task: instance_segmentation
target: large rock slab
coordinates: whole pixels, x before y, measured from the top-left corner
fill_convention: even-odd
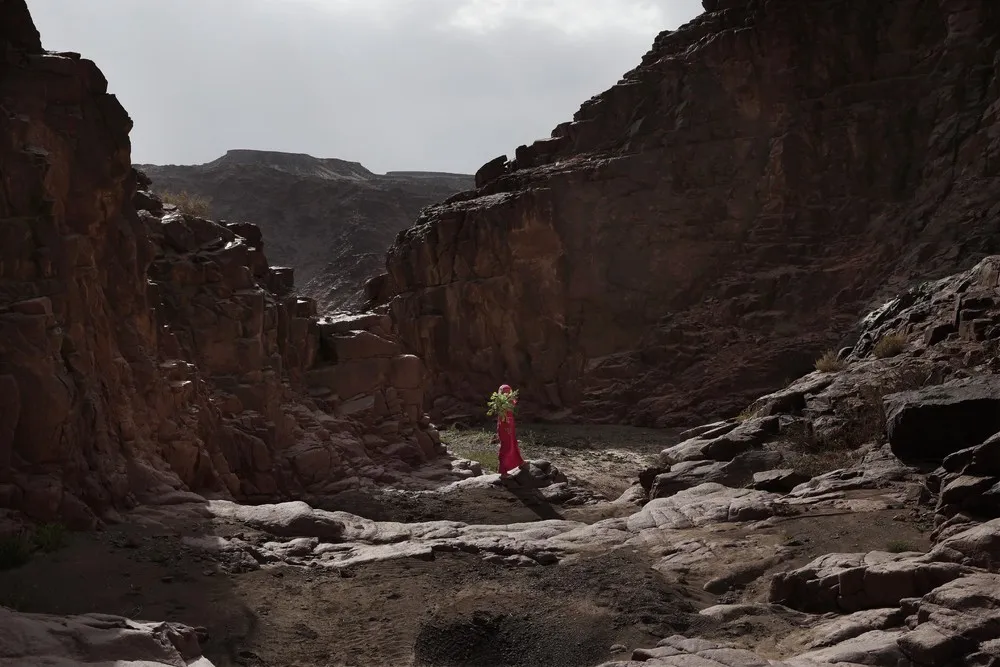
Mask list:
[[[67,617],[50,615],[20,613],[0,606],[0,664],[21,667],[70,667],[81,665],[128,667],[212,667],[212,663],[201,655],[199,631],[180,624],[160,622],[137,622],[121,617],[103,614],[91,614]]]
[[[778,431],[778,419],[772,417],[761,419],[750,419],[718,435],[711,431],[698,435],[662,451],[659,457],[662,463],[671,465],[682,462],[706,460],[713,461],[729,461],[740,455],[760,446],[775,436]]]
[[[954,563],[933,562],[914,558],[912,554],[892,554],[884,552],[870,552],[866,554],[831,554],[820,557],[798,569],[778,574],[772,579],[768,597],[768,601],[802,611],[817,613],[830,612],[848,612],[897,606],[903,599],[921,596],[939,586],[971,572],[970,568]]]
[[[705,12],[680,28],[660,34],[640,64],[545,138],[517,149],[513,160],[482,171],[476,188],[428,209],[393,244],[378,297],[391,308],[405,346],[424,358],[434,378],[432,399],[441,415],[473,414],[500,376],[521,386],[524,408],[552,418],[672,425],[737,413],[759,396],[810,370],[817,356],[850,340],[856,314],[876,294],[911,277],[952,273],[995,248],[991,209],[997,188],[989,155],[997,146],[994,85],[981,86],[957,105],[955,91],[968,89],[967,71],[993,72],[993,0],[946,2],[890,0],[892,4],[712,1]],[[963,328],[982,332],[992,324],[970,315]],[[747,72],[779,73],[756,79]]]
[[[938,461],[955,452],[981,443],[990,436],[1000,431],[1000,377],[979,377],[949,381],[940,385],[887,395],[882,399],[885,411],[888,440],[894,454],[904,460],[921,460]]]
[[[730,461],[685,461],[671,465],[670,470],[655,477],[650,490],[650,498],[666,497],[679,491],[706,483],[716,483],[732,487],[742,487],[754,480],[761,471],[769,470],[781,464],[783,459],[780,453],[750,450],[738,455]],[[769,488],[761,490],[773,491],[782,489]],[[790,485],[786,490],[790,490],[794,485]]]
[[[636,667],[640,665],[666,667],[817,667],[835,664],[839,667],[909,667],[919,665],[995,665],[1000,659],[1000,644],[997,640],[1000,621],[1000,575],[978,572],[939,585],[920,598],[907,600],[903,608],[881,609],[828,619],[817,618],[812,622],[817,626],[805,632],[818,638],[817,643],[826,645],[779,660],[765,659],[753,651],[703,639],[673,636],[660,641],[655,648],[634,650],[630,661],[605,663],[602,667]],[[797,625],[810,626],[808,619],[798,619]],[[910,613],[905,622],[901,616]]]
[[[713,483],[707,483],[681,491],[669,497],[652,500],[643,507],[641,511],[629,517],[626,522],[628,529],[635,532],[653,528],[687,528],[715,523],[754,521],[768,518],[775,513],[775,501],[779,498],[774,494],[748,489],[736,489]]]

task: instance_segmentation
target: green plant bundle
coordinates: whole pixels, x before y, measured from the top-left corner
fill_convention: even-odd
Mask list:
[[[518,390],[513,390],[509,393],[501,393],[497,391],[493,392],[490,397],[487,404],[487,416],[505,416],[508,412],[512,413],[516,411],[516,405],[518,394]]]

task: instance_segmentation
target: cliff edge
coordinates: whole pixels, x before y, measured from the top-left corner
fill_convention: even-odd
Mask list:
[[[706,12],[677,30],[661,33],[642,62],[615,86],[588,101],[550,136],[486,164],[476,176],[477,188],[427,210],[397,238],[387,257],[387,273],[368,284],[372,303],[390,303],[404,345],[425,360],[433,376],[432,417],[467,418],[502,380],[520,386],[538,418],[666,426],[737,411],[755,397],[806,371],[825,348],[850,344],[855,321],[866,307],[917,277],[935,277],[968,267],[998,247],[998,130],[1000,6],[985,0],[888,0],[874,4],[823,0],[706,1]]]

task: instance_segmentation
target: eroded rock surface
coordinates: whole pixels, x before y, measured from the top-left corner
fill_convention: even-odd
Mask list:
[[[737,417],[693,427],[645,462],[637,483],[610,502],[546,460],[534,460],[513,480],[501,480],[472,461],[438,460],[438,434],[422,411],[427,396],[420,347],[458,401],[437,408],[458,411],[489,373],[531,369],[526,396],[552,414],[588,407],[593,417],[667,422],[702,400],[708,413],[732,404],[772,370],[786,373],[875,288],[870,280],[955,264],[990,244],[968,212],[985,210],[990,174],[997,8],[979,0],[887,2],[858,22],[853,3],[706,1],[709,13],[678,32],[661,36],[646,63],[545,142],[518,151],[516,162],[494,161],[477,174],[478,193],[436,208],[394,249],[390,277],[371,285],[399,316],[415,316],[408,331],[381,311],[318,319],[313,301],[293,295],[293,272],[268,266],[259,229],[247,223],[221,225],[165,207],[128,163],[127,120],[94,65],[74,55],[43,53],[23,1],[2,2],[0,274],[0,529],[26,518],[107,529],[73,535],[68,545],[36,531],[27,564],[11,561],[25,542],[4,541],[0,577],[0,662],[15,664],[255,665],[402,664],[584,664],[710,666],[991,666],[1000,663],[1000,523],[994,498],[1000,481],[993,387],[1000,330],[1000,258],[989,257],[965,273],[917,286],[862,319],[853,342],[823,367],[745,405]],[[635,206],[669,221],[669,244],[635,218]],[[917,220],[921,250],[886,232]],[[609,256],[584,268],[580,258],[599,242]],[[812,228],[837,219],[835,243]],[[748,79],[747,62],[768,70],[768,81]],[[960,233],[964,251],[940,253]],[[620,289],[613,305],[595,285]],[[807,47],[838,58],[801,58]],[[465,358],[460,374],[440,366]],[[675,123],[662,133],[653,116]]]
[[[556,127],[551,137],[518,148],[513,161],[493,160],[477,174],[477,189],[425,210],[414,226],[400,235],[389,254],[387,275],[370,285],[374,300],[389,302],[405,346],[426,361],[433,376],[432,417],[466,418],[501,377],[522,389],[525,409],[550,418],[665,425],[734,413],[758,395],[802,374],[825,348],[849,344],[855,321],[873,297],[885,297],[910,278],[926,279],[967,267],[995,248],[996,180],[990,155],[997,149],[997,5],[990,0],[894,0],[861,6],[850,2],[741,0],[705,3],[708,11],[675,31],[662,32],[643,61],[614,87],[584,103],[573,119]]]
[[[23,667],[72,667],[78,665],[107,665],[145,667],[213,667],[213,663],[202,656],[199,640],[199,630],[173,623],[137,622],[111,615],[97,614],[63,617],[48,615],[18,613],[0,606],[0,664]]]
[[[179,502],[188,491],[259,501],[397,480],[444,450],[422,410],[424,381],[421,360],[403,353],[385,316],[369,314],[335,320],[318,320],[314,301],[292,295],[292,272],[268,267],[259,228],[246,222],[222,225],[165,207],[149,190],[149,179],[130,167],[128,134],[132,124],[95,64],[77,55],[43,52],[23,1],[4,2],[0,88],[0,170],[4,175],[0,212],[0,507],[20,510],[37,522],[59,520],[82,529],[137,503]]]

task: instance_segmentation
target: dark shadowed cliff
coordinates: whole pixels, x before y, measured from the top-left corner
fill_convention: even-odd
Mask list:
[[[473,176],[430,172],[392,172],[376,175],[358,163],[335,159],[319,159],[307,155],[248,150],[232,150],[222,157],[204,165],[176,166],[139,165],[153,179],[153,189],[158,192],[189,192],[211,198],[211,217],[232,221],[248,221],[260,226],[266,240],[268,257],[277,264],[294,268],[300,293],[316,299],[320,312],[337,309],[356,310],[360,304],[363,283],[383,269],[384,253],[398,232],[408,226],[423,207],[433,204],[473,185]]]
[[[957,270],[998,249],[1000,210],[1000,5],[990,0],[729,0],[704,3],[708,11],[676,31],[661,33],[641,64],[612,88],[584,103],[572,121],[557,126],[551,137],[517,149],[514,161],[492,160],[477,173],[477,188],[429,209],[397,239],[388,256],[388,273],[368,286],[375,302],[388,302],[403,341],[426,362],[434,377],[434,414],[468,415],[501,380],[524,387],[525,409],[546,417],[662,425],[739,410],[755,395],[807,370],[822,349],[849,341],[856,318],[867,305],[915,277],[933,277]]]
[[[439,454],[438,436],[422,413],[422,368],[419,358],[401,354],[384,315],[334,321],[317,319],[315,302],[292,294],[290,272],[269,267],[258,227],[248,223],[219,224],[165,207],[148,190],[149,180],[131,167],[129,133],[133,124],[96,65],[78,54],[44,52],[23,0],[0,1],[0,410],[0,529],[12,509],[38,521],[60,520],[75,528],[90,527],[137,503],[172,504],[196,491],[214,496],[256,500],[340,491],[386,479]]]

